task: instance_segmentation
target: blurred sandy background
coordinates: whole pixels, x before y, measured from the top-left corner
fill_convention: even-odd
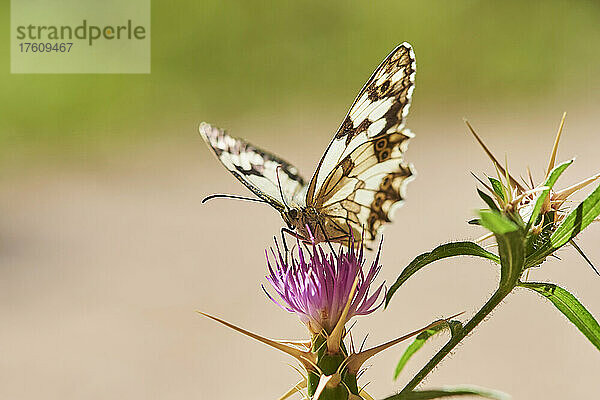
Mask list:
[[[528,164],[540,181],[562,111],[569,111],[558,159],[579,158],[558,183],[561,188],[599,171],[600,6],[591,1],[547,1],[525,5],[509,1],[496,8],[491,2],[334,2],[323,5],[316,1],[287,5],[259,2],[183,2],[173,5],[153,4],[152,75],[9,75],[8,48],[2,47],[3,69],[0,80],[0,399],[273,399],[298,381],[287,357],[197,315],[198,308],[270,337],[303,338],[306,332],[293,316],[278,309],[261,291],[265,270],[263,251],[283,221],[267,206],[226,200],[200,205],[203,196],[216,192],[247,194],[245,189],[220,166],[197,135],[197,124],[204,119],[286,157],[309,176],[359,88],[382,58],[400,41],[412,42],[417,56],[417,87],[408,125],[417,135],[406,154],[420,175],[410,186],[408,202],[385,232],[382,276],[390,285],[409,260],[443,242],[478,237],[482,231],[465,223],[480,205],[469,171],[493,173],[491,165],[467,133],[462,118],[466,116],[501,158],[507,153],[512,171],[519,175]],[[504,390],[517,399],[595,398],[600,391],[600,358],[596,349],[549,303],[530,292],[518,291],[426,379],[425,387],[469,383]],[[387,309],[360,319],[353,333],[373,345],[459,311],[474,312],[492,292],[498,273],[486,260],[456,259],[436,263],[406,282]],[[530,279],[553,281],[574,292],[595,316],[600,317],[600,280],[571,247],[530,275]],[[377,399],[399,390],[445,340],[439,337],[417,355],[396,383],[390,379],[405,344],[376,357],[362,382]],[[590,258],[600,265],[600,225],[591,225],[578,242]],[[1,10],[8,23],[8,7]]]

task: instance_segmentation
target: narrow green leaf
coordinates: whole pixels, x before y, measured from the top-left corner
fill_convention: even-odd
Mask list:
[[[488,195],[479,189],[477,189],[477,192],[483,201],[487,204],[490,209],[495,211],[499,211],[499,210],[496,204],[492,198]]]
[[[511,399],[509,395],[502,392],[469,385],[469,386],[444,387],[439,389],[418,391],[414,391],[406,393],[400,393],[386,398],[383,400],[425,400],[457,396],[477,396],[489,399],[498,400],[506,400]]]
[[[398,363],[395,370],[393,378],[395,381],[409,360],[417,351],[421,349],[427,340],[448,328],[453,336],[462,328],[462,323],[456,320],[452,320],[447,323],[438,325],[419,334],[414,340],[406,349]]]
[[[501,198],[505,201],[506,201],[506,197],[504,191],[504,185],[498,180],[492,177],[488,177],[489,180],[495,193]]]
[[[519,286],[530,289],[542,295],[548,299],[590,340],[590,342],[600,351],[600,326],[590,312],[580,303],[576,297],[566,290],[552,283],[526,282],[520,282]]]
[[[420,350],[428,339],[447,328],[448,328],[448,324],[440,324],[417,335],[413,342],[407,347],[405,351],[402,355],[397,365],[395,370],[393,379],[396,380],[400,373],[403,369],[411,357],[419,350]]]
[[[584,229],[600,215],[600,185],[566,217],[562,223],[551,236],[549,241],[540,247],[528,257],[527,266],[537,265],[542,262],[545,258],[574,238]]]
[[[498,212],[487,210],[481,210],[479,214],[480,214],[480,221],[482,226],[483,226],[495,234],[504,234],[518,230],[518,226],[513,222]]]
[[[386,296],[386,308],[389,303],[393,295],[398,288],[415,273],[429,264],[441,259],[462,255],[484,257],[497,263],[501,262],[498,256],[484,249],[480,246],[473,242],[465,241],[463,242],[456,242],[440,245],[430,252],[423,253],[415,258],[401,273],[394,284],[390,288]]]
[[[527,224],[526,231],[528,231],[535,223],[540,213],[542,206],[546,199],[549,194],[550,190],[554,185],[560,176],[566,169],[566,168],[572,164],[574,160],[570,160],[557,166],[552,170],[544,184],[549,188],[540,193],[540,194],[536,201],[534,208],[530,217]]]
[[[498,246],[498,250],[501,262],[501,283],[514,282],[519,278],[523,268],[525,257],[525,246],[523,234],[515,223],[500,213],[488,210],[480,210],[481,224],[494,233]]]
[[[520,231],[515,231],[502,234],[495,234],[496,239],[501,262],[501,284],[509,284],[512,291],[512,289],[520,277],[524,268],[525,258],[525,248],[524,237]]]

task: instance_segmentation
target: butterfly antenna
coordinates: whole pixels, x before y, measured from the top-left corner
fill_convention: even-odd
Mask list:
[[[260,199],[241,196],[236,195],[224,194],[214,194],[208,196],[203,199],[202,199],[201,203],[203,204],[210,200],[217,198],[222,198],[235,199],[249,201],[253,202],[268,203],[267,201]]]
[[[279,191],[283,202],[285,207],[289,210],[290,208],[286,202],[285,196],[284,196],[282,188],[281,181],[280,183],[279,170],[281,169],[281,165],[276,168],[276,174],[278,185]]]

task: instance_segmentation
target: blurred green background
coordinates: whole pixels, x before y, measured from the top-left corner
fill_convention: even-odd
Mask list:
[[[10,75],[8,40],[3,40],[0,106],[0,141],[4,161],[30,161],[44,153],[67,157],[72,146],[85,146],[87,154],[126,141],[146,138],[150,135],[180,135],[195,131],[198,121],[208,120],[225,127],[247,115],[286,115],[300,108],[341,114],[373,69],[397,43],[408,41],[415,47],[418,65],[416,102],[460,109],[460,104],[482,104],[492,107],[507,101],[527,104],[559,96],[577,98],[584,102],[596,93],[600,83],[600,3],[596,1],[505,1],[501,3],[485,1],[306,1],[284,2],[248,1],[205,1],[152,2],[152,73],[148,75]],[[3,7],[4,32],[8,34],[9,8]]]

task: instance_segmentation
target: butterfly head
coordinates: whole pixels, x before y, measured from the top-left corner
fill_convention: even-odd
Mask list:
[[[295,207],[288,207],[283,213],[282,211],[282,216],[284,220],[288,226],[289,229],[294,229],[299,225],[302,213],[302,209]]]

